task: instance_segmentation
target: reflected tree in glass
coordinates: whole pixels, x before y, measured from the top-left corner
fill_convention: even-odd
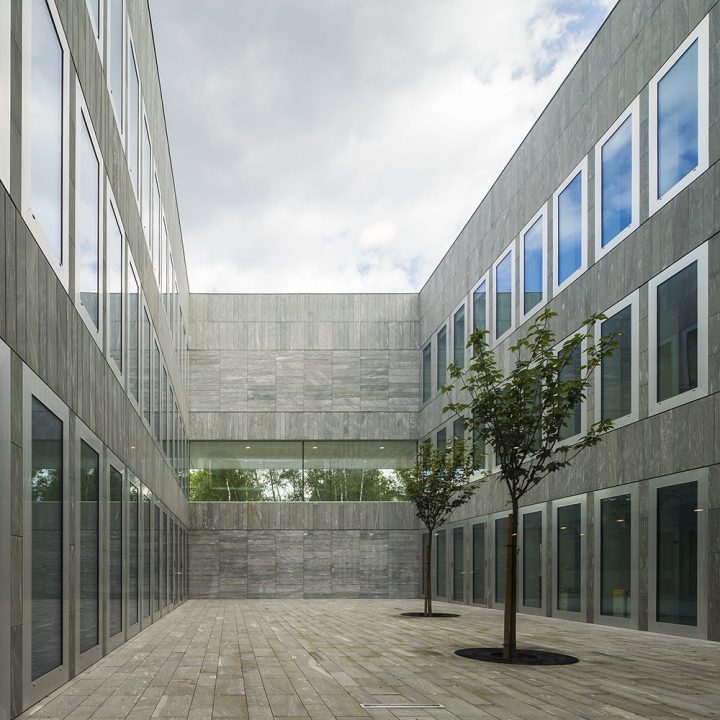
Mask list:
[[[99,586],[100,534],[99,519],[100,514],[99,491],[99,454],[85,442],[81,440],[80,463],[80,552],[79,561],[80,583],[80,652],[82,653],[97,646],[100,642],[99,629]]]

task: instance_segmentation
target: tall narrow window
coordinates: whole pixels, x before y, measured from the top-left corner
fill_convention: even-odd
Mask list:
[[[557,609],[562,611],[577,612],[581,611],[582,555],[582,512],[580,503],[557,507]]]
[[[603,499],[600,502],[600,614],[606,616],[629,618],[631,613],[632,570],[632,555],[630,551],[632,540],[631,494],[623,494]]]
[[[453,422],[453,427],[452,425],[453,433],[453,440],[458,439],[464,440],[465,432],[465,424],[463,418],[456,418]]]
[[[106,245],[107,249],[106,269],[107,275],[107,319],[108,353],[118,371],[123,373],[123,319],[124,255],[125,241],[114,205],[110,201],[107,211],[108,224]]]
[[[151,418],[151,326],[149,317],[146,309],[143,309],[143,318],[142,339],[143,347],[142,351],[143,365],[142,375],[143,377],[143,414],[148,424],[150,424]]]
[[[101,29],[102,7],[101,0],[86,0],[86,2],[94,31],[96,40],[99,44],[101,37]]]
[[[80,112],[76,172],[76,286],[81,305],[95,330],[100,330],[100,240],[101,236],[100,189],[100,165],[94,142],[91,136],[85,112]]]
[[[465,307],[464,304],[454,313],[453,320],[453,363],[459,368],[464,368],[465,362],[465,348],[466,344],[465,335]]]
[[[161,269],[161,260],[162,252],[161,231],[162,213],[159,186],[156,175],[154,179],[153,204],[153,216],[151,224],[152,244],[152,259],[154,272],[157,284],[162,294]]]
[[[487,279],[483,279],[476,287],[473,291],[472,298],[473,324],[473,331],[488,331],[487,294]],[[486,342],[490,339],[485,335]]]
[[[486,444],[479,428],[473,425],[472,433],[473,455],[474,465],[475,469],[485,469],[486,465]]]
[[[447,430],[443,427],[437,432],[436,437],[436,445],[437,449],[444,449],[447,444]]]
[[[135,401],[139,401],[139,383],[140,349],[139,339],[140,303],[138,280],[133,265],[128,264],[129,270],[128,277],[128,388],[131,396]]]
[[[109,560],[108,583],[109,611],[109,634],[112,638],[123,631],[122,612],[124,589],[123,578],[123,473],[110,463],[109,482],[109,543],[108,552]]]
[[[168,378],[165,366],[163,364],[162,371],[161,389],[162,393],[160,401],[161,415],[161,425],[159,435],[159,439],[164,455],[168,457],[168,418],[169,396]]]
[[[464,567],[464,531],[463,527],[457,527],[453,529],[453,599],[457,601],[464,601],[464,580],[465,576]]]
[[[138,486],[133,482],[129,482],[128,521],[128,595],[127,624],[131,627],[139,621],[139,544],[140,494]]]
[[[495,340],[498,341],[504,338],[512,329],[514,321],[514,252],[511,246],[501,259],[497,261],[494,267],[495,293]]]
[[[436,340],[437,355],[436,360],[436,388],[439,393],[441,387],[446,384],[447,378],[448,352],[447,354],[447,326],[445,326],[437,333]]]
[[[542,580],[543,576],[542,569],[543,549],[542,534],[542,511],[524,513],[522,517],[522,562],[523,593],[522,604],[527,607],[536,608],[542,608]]]
[[[151,508],[151,502],[148,495],[143,495],[143,618],[148,618],[151,614]]]
[[[585,269],[586,261],[586,225],[587,197],[586,191],[587,173],[587,162],[585,158],[554,195],[554,223],[553,230],[554,274],[553,278],[555,293],[559,292]]]
[[[446,557],[447,550],[446,545],[446,530],[441,530],[437,532],[436,565],[436,594],[441,597],[446,597],[447,590],[446,585],[447,562]]]
[[[155,573],[154,588],[154,610],[156,613],[160,611],[161,603],[161,598],[163,589],[161,585],[161,556],[160,552],[161,544],[161,514],[157,504],[154,509],[154,530],[153,557]]]
[[[161,419],[160,415],[162,395],[162,386],[161,384],[162,370],[159,347],[157,341],[153,342],[153,389],[152,393],[153,417],[153,421],[152,425],[154,438],[158,441],[160,440],[160,425]]]
[[[142,222],[148,247],[152,254],[151,219],[152,177],[152,155],[149,131],[146,118],[143,123],[142,169]]]
[[[32,551],[31,627],[32,639],[31,677],[34,681],[62,665],[65,640],[63,629],[63,602],[64,588],[63,553],[63,511],[64,487],[63,421],[33,396],[32,407],[31,543]]]
[[[423,348],[422,359],[422,397],[423,403],[427,402],[430,400],[432,392],[431,388],[432,360],[432,348],[430,343]]]
[[[520,241],[522,284],[522,314],[524,319],[545,300],[545,258],[546,236],[546,217],[544,207],[520,234]]]
[[[495,520],[495,603],[503,603],[505,599],[506,581],[506,569],[509,525],[510,521],[508,516]]]
[[[473,603],[486,603],[485,590],[485,523],[477,523],[473,525],[472,547],[473,557],[473,578],[472,583]]]
[[[133,46],[129,43],[128,84],[128,129],[127,152],[129,171],[136,198],[140,200],[139,174],[140,162],[140,91],[138,70]]]
[[[116,119],[121,135],[124,129],[122,120],[124,107],[123,97],[124,43],[124,0],[108,0],[109,51],[108,55],[110,92]]]
[[[99,523],[100,513],[99,490],[99,474],[100,460],[99,455],[90,445],[80,440],[80,537],[79,560],[80,592],[80,652],[83,653],[97,646],[100,642],[99,627],[99,572],[100,552]]]
[[[583,402],[579,401],[570,411],[565,421],[560,430],[558,438],[560,441],[567,440],[578,435],[582,432],[582,422]],[[567,362],[560,371],[560,376],[559,378],[561,383],[577,381],[581,379],[582,355],[582,349],[579,345],[574,350]]]

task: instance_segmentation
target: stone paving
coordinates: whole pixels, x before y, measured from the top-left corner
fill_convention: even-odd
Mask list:
[[[430,619],[401,618],[398,613],[420,608],[420,600],[191,600],[131,640],[19,717],[73,720],[120,718],[143,720],[154,718],[269,720],[287,718],[322,720],[374,719],[379,720],[470,720],[482,718],[542,720],[546,719],[609,718],[661,720],[720,717],[720,644],[530,616],[519,616],[519,644],[578,655],[579,664],[560,667],[506,667],[464,659],[452,654],[458,647],[499,645],[503,628],[500,611],[438,603],[436,610],[461,612],[460,618]],[[414,706],[401,708],[363,708],[363,704]]]

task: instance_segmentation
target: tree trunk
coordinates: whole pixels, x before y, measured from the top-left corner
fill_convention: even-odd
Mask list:
[[[424,558],[424,615],[428,616],[432,615],[432,596],[431,573],[431,561],[432,539],[433,533],[431,530],[428,535],[428,542],[425,547]]]
[[[505,599],[504,608],[504,626],[503,659],[514,659],[517,653],[516,642],[517,589],[518,513],[518,499],[512,498],[512,513],[509,517],[507,542]]]

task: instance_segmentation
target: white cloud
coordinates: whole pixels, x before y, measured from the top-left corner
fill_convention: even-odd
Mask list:
[[[359,291],[375,292],[417,290],[441,258],[561,82],[607,12],[608,0],[593,0],[566,8],[548,0],[414,2],[410,0],[314,0],[310,2],[239,0],[178,3],[174,0],[152,0],[153,19],[192,291],[240,292]]]

